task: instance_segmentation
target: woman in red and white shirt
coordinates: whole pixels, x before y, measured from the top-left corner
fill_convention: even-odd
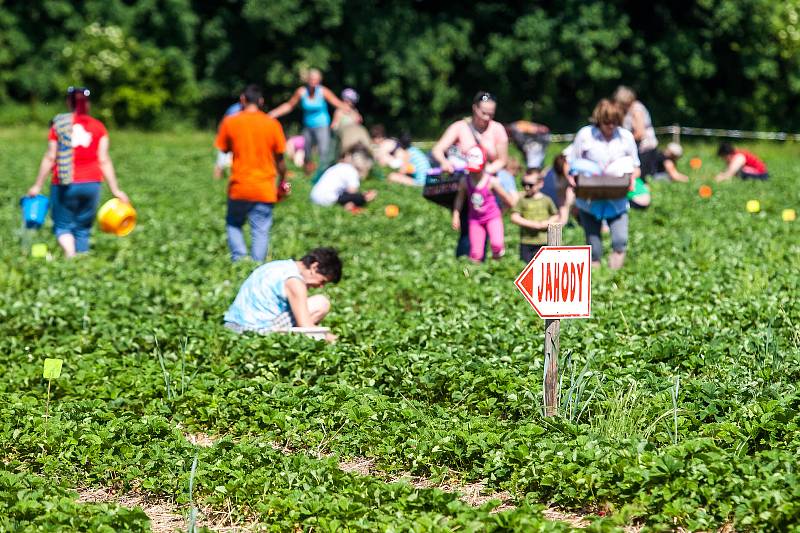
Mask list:
[[[67,258],[79,253],[88,252],[90,234],[100,196],[101,186],[104,179],[108,182],[111,193],[123,202],[129,203],[127,195],[119,188],[113,165],[108,152],[109,142],[107,130],[101,122],[89,115],[89,90],[82,87],[70,87],[67,92],[67,104],[70,112],[55,117],[49,133],[47,150],[42,160],[35,183],[28,191],[29,196],[38,196],[48,174],[52,174],[50,198],[55,235]]]

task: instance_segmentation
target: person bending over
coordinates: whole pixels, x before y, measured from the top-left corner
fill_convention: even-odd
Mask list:
[[[420,148],[413,146],[410,134],[404,133],[401,137],[398,143],[398,147],[393,153],[401,162],[399,169],[390,173],[387,179],[391,182],[409,186],[424,186],[427,178],[427,174],[431,167],[430,162],[427,156]]]
[[[518,120],[505,126],[508,136],[525,156],[527,172],[526,175],[532,175],[534,171],[540,171],[543,166],[546,150],[550,142],[550,131],[547,126],[528,121]]]
[[[671,141],[664,150],[656,150],[640,155],[642,177],[651,176],[655,179],[667,179],[671,181],[684,182],[688,182],[688,177],[677,170],[676,161],[682,157],[683,153],[683,149],[681,145]]]
[[[377,192],[372,190],[365,193],[360,192],[360,175],[367,175],[370,158],[369,153],[365,147],[358,145],[350,151],[345,153],[339,162],[326,170],[312,189],[310,195],[311,200],[315,205],[330,206],[337,203],[352,211],[365,205],[377,196]]]
[[[308,288],[320,288],[329,283],[336,283],[341,279],[342,265],[337,253],[333,248],[322,247],[313,249],[299,260],[277,260],[266,263],[255,269],[241,286],[233,303],[224,314],[225,327],[237,333],[249,331],[260,333],[288,331],[293,327],[313,327],[319,324],[331,309],[330,301],[323,294],[308,295]],[[328,333],[325,340],[334,341],[336,336]]]
[[[765,180],[769,178],[768,170],[764,162],[755,155],[747,150],[737,149],[729,143],[723,142],[718,149],[717,155],[725,160],[727,165],[726,170],[718,174],[714,179],[718,182],[730,180],[734,175],[738,175],[742,179],[752,179]]]

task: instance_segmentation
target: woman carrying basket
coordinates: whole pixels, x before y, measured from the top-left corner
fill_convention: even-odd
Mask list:
[[[636,143],[631,132],[622,128],[623,114],[619,106],[607,99],[602,99],[596,106],[592,115],[592,124],[582,128],[576,135],[571,148],[571,153],[567,155],[569,161],[581,159],[588,160],[598,165],[600,169],[605,169],[615,162],[629,156],[631,164],[630,190],[641,173]],[[615,270],[623,267],[628,239],[628,217],[629,203],[626,195],[616,199],[588,199],[578,198],[575,203],[579,210],[579,219],[585,233],[587,243],[592,246],[592,261],[594,266],[599,266],[603,254],[601,233],[602,221],[606,221],[610,229],[612,246],[612,252],[609,258],[609,267]]]
[[[508,136],[503,125],[493,119],[496,111],[496,98],[491,94],[482,90],[473,97],[472,116],[455,122],[449,126],[432,150],[432,155],[439,164],[443,172],[454,173],[457,163],[462,169],[466,167],[466,152],[475,145],[482,147],[486,155],[487,163],[483,172],[492,175],[498,175],[506,166],[508,155]],[[456,251],[456,257],[467,256],[470,252],[470,244],[468,230],[469,225],[467,215],[468,210],[464,209],[460,214],[460,235]],[[516,203],[517,195],[513,175],[508,184],[508,176],[499,175],[501,183],[511,199]]]
[[[57,240],[67,258],[89,251],[89,238],[100,196],[101,184],[104,178],[108,183],[111,193],[122,202],[129,203],[127,195],[119,188],[109,152],[109,138],[105,126],[98,120],[89,115],[89,90],[82,87],[69,87],[67,91],[67,104],[70,112],[57,115],[53,120],[48,139],[48,148],[43,158],[34,184],[27,192],[28,196],[39,195],[47,175],[52,172],[51,200],[54,230]]]

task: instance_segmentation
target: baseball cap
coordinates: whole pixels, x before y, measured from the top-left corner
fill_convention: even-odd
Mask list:
[[[486,163],[486,155],[484,150],[481,146],[477,145],[469,149],[466,153],[466,168],[468,172],[480,172],[483,170]]]
[[[351,102],[353,104],[357,104],[360,98],[358,93],[354,89],[350,88],[346,88],[341,92],[341,97],[343,100]]]

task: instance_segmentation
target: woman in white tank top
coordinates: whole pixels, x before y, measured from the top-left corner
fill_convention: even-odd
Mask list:
[[[624,86],[619,86],[614,94],[614,100],[622,109],[625,115],[623,122],[623,127],[632,132],[637,143],[638,150],[640,154],[657,149],[658,142],[649,111],[641,102],[637,100],[635,92],[629,88]]]

